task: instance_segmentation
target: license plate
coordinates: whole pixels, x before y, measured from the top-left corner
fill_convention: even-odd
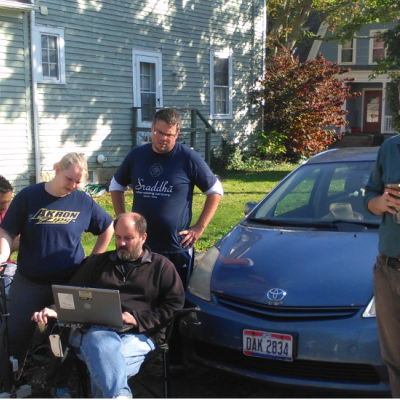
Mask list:
[[[288,361],[293,361],[293,338],[291,335],[278,333],[249,330],[247,329],[243,331],[243,351],[245,355],[252,356],[270,358]]]

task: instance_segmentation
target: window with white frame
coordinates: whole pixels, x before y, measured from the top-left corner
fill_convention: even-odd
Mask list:
[[[133,49],[132,53],[133,59],[133,84],[134,106],[139,108],[138,113],[138,125],[144,127],[150,127],[155,110],[155,108],[159,108],[163,107],[162,88],[162,54],[157,52],[153,52]]]
[[[211,118],[216,119],[232,119],[232,52],[228,49],[220,51],[212,50],[210,54],[210,110]]]
[[[384,45],[384,41],[380,40],[377,36],[379,34],[384,32],[386,30],[373,30],[369,32],[371,37],[370,42],[369,64],[375,64],[378,59],[380,59],[384,58],[386,54]]]
[[[354,64],[355,62],[356,39],[354,37],[353,39],[346,41],[342,44],[339,44],[339,52],[338,59],[340,64]]]
[[[40,83],[66,84],[65,69],[65,56],[64,33],[64,28],[57,28],[35,25],[33,40],[34,42],[34,53],[35,73],[36,81]]]

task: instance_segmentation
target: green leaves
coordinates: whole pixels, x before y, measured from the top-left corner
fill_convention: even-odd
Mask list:
[[[378,75],[387,73],[392,82],[388,86],[388,97],[387,97],[389,106],[392,112],[392,122],[394,127],[398,130],[400,130],[400,117],[399,113],[400,105],[400,74],[398,71],[400,68],[400,21],[394,28],[386,31],[377,36],[378,38],[385,42],[386,56],[385,58],[377,60],[377,66],[373,67],[373,72],[370,76],[370,80],[374,78]]]
[[[382,23],[394,21],[400,14],[400,2],[396,0],[294,0],[270,0],[268,3],[268,35],[276,38],[287,50],[292,50],[304,35],[304,26],[309,16],[314,14],[319,16],[320,22],[325,21],[329,24],[329,29],[333,34],[330,40],[340,41],[349,40],[363,26],[373,22],[378,22]]]

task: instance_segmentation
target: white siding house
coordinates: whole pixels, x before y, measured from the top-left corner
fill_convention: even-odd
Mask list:
[[[148,139],[149,132],[140,128],[149,128],[153,111],[144,107],[172,107],[180,109],[185,122],[184,128],[190,128],[191,109],[196,109],[216,133],[211,134],[211,148],[218,146],[223,133],[244,143],[260,125],[260,113],[251,106],[250,95],[254,82],[263,72],[265,29],[265,0],[115,0],[94,1],[84,0],[59,1],[55,0],[41,0],[33,4],[28,1],[0,0],[0,173],[12,181],[17,189],[41,180],[44,173],[51,170],[53,164],[69,151],[83,152],[86,156],[95,181],[108,180],[133,145],[142,143]],[[205,133],[199,132],[196,137],[195,147],[204,157],[206,153]],[[183,143],[190,145],[190,133],[183,133],[180,138]],[[206,126],[198,116],[195,124],[199,131]],[[138,130],[131,130],[135,119],[134,107],[138,108],[136,123]],[[107,160],[100,164],[96,159],[101,154]]]

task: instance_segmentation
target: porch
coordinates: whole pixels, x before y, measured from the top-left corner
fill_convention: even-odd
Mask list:
[[[347,132],[350,131],[357,134],[360,133],[391,135],[398,133],[393,128],[391,111],[388,100],[388,95],[389,86],[392,87],[387,76],[382,76],[373,80],[369,80],[369,72],[365,71],[354,71],[348,76],[356,80],[349,84],[352,93],[361,93],[361,96],[346,101],[342,108],[348,112],[346,118],[349,124],[345,128]]]

